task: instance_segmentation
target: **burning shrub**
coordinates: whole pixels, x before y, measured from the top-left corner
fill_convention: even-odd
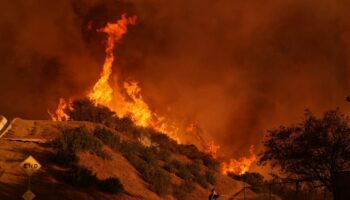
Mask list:
[[[242,181],[247,183],[251,185],[259,185],[264,183],[264,178],[261,174],[254,172],[247,172],[241,175],[239,175],[232,173],[227,174],[232,178],[236,180]]]
[[[109,130],[105,128],[104,128],[99,127],[94,130],[94,136],[101,140],[104,144],[108,146],[112,149],[117,150],[119,150],[120,146],[120,140],[119,136],[113,133]]]
[[[117,130],[117,131],[131,136],[136,139],[137,138],[140,136],[141,132],[140,130],[141,128],[135,126],[135,125],[129,117],[125,117],[121,118],[115,118],[114,125],[115,130]]]
[[[190,192],[191,193],[195,188],[195,186],[192,181],[184,181],[181,185],[177,186],[174,190],[173,195],[176,199],[181,200],[186,199],[186,198]]]
[[[102,145],[101,141],[94,137],[90,134],[88,132],[84,127],[78,127],[80,128],[67,129],[63,129],[62,132],[63,132],[61,136],[55,139],[52,143],[54,147],[58,148],[58,153],[59,151],[62,155],[66,155],[75,154],[76,152],[83,151],[88,151],[95,154],[100,157],[104,159],[108,159],[109,158],[107,154],[102,150]],[[69,157],[64,157],[67,158]]]
[[[100,190],[107,193],[118,194],[122,193],[124,192],[124,188],[122,184],[121,184],[119,179],[117,178],[113,178],[111,177],[104,180],[100,181],[99,180],[98,186]]]
[[[69,119],[76,121],[87,121],[105,124],[105,125],[110,127],[110,126],[114,124],[114,119],[115,113],[113,112],[108,108],[100,105],[96,106],[90,100],[86,99],[81,99],[77,100],[74,100],[72,104],[72,109],[68,109],[64,111],[69,115]]]
[[[171,152],[178,152],[178,150],[179,148],[177,143],[166,135],[161,133],[153,132],[151,135],[151,140],[159,145],[160,148],[165,149]]]
[[[179,145],[179,152],[184,155],[193,160],[204,157],[205,154],[203,152],[199,151],[197,147],[195,145],[191,144],[188,144],[184,145]]]

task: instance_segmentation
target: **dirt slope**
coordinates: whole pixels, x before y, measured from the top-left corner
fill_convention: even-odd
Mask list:
[[[145,199],[155,200],[164,199],[175,199],[170,195],[164,197],[160,197],[149,189],[148,185],[134,168],[122,155],[104,147],[108,153],[112,156],[112,160],[104,160],[94,155],[84,152],[78,154],[80,164],[93,171],[100,180],[112,176],[118,177],[124,186],[126,191],[124,195],[109,195],[98,191],[92,188],[77,188],[60,181],[56,172],[60,170],[52,161],[52,154],[53,150],[45,143],[60,135],[59,127],[75,127],[84,126],[89,129],[93,130],[96,124],[87,122],[60,122],[44,121],[15,119],[11,128],[0,140],[0,167],[5,171],[0,178],[0,199],[21,199],[22,194],[28,189],[28,177],[20,167],[20,163],[31,154],[43,167],[31,177],[31,190],[38,196],[34,199],[96,199],[124,199],[128,200]],[[216,174],[217,180],[215,187],[223,194],[231,196],[241,190],[244,184],[242,182],[236,181],[224,175]],[[200,199],[207,199],[209,192],[196,184],[196,188],[194,192],[190,194],[189,199],[197,200]],[[173,179],[176,183],[182,180],[174,175]]]

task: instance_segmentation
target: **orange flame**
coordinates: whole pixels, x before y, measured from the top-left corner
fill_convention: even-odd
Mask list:
[[[217,145],[212,141],[209,142],[204,139],[202,135],[203,135],[203,131],[196,121],[194,122],[193,122],[186,128],[186,132],[191,133],[193,134],[200,143],[200,144],[205,151],[207,153],[213,156],[214,157],[216,157],[218,151],[220,147],[221,146]]]
[[[132,25],[136,23],[136,16],[128,18],[123,14],[121,19],[114,23],[109,23],[103,28],[97,31],[102,32],[108,34],[107,44],[105,49],[106,55],[102,73],[100,78],[94,86],[92,91],[87,96],[97,104],[100,104],[108,106],[110,102],[111,102],[113,98],[112,96],[113,90],[110,85],[108,81],[110,76],[112,72],[112,65],[114,60],[114,56],[113,52],[115,45],[115,43],[121,40],[123,35],[127,33],[127,25],[132,23]]]
[[[254,147],[253,144],[250,148],[249,153],[250,151],[250,156],[248,157],[244,157],[244,156],[238,159],[239,160],[232,159],[227,162],[223,162],[222,165],[222,171],[224,174],[233,173],[238,175],[242,175],[246,173],[250,168],[251,166],[255,161],[257,157],[256,156],[254,152]]]
[[[112,66],[115,59],[113,52],[114,52],[116,42],[120,42],[122,38],[127,32],[128,25],[134,25],[136,22],[136,16],[128,17],[124,14],[120,20],[118,20],[114,23],[107,23],[105,27],[97,30],[99,32],[107,33],[107,38],[105,51],[106,55],[101,74],[99,79],[88,93],[87,97],[97,105],[98,104],[106,106],[116,113],[118,117],[130,117],[135,124],[139,126],[148,127],[160,132],[164,133],[177,142],[181,143],[178,133],[181,131],[189,132],[193,134],[200,143],[201,147],[209,154],[215,157],[219,148],[219,146],[205,140],[202,136],[203,132],[197,124],[192,125],[192,129],[180,129],[176,123],[172,122],[152,111],[141,95],[141,89],[137,82],[124,82],[122,88],[117,84],[111,88],[110,81],[110,77],[112,73]],[[50,112],[49,113],[53,121],[61,121],[68,120],[69,116],[64,111],[68,108],[73,109],[61,98],[58,107],[54,114]]]
[[[105,62],[103,66],[103,70],[100,78],[94,86],[92,90],[88,95],[89,99],[98,104],[106,106],[117,113],[118,117],[123,117],[127,116],[131,118],[134,123],[139,126],[154,128],[157,131],[165,133],[171,138],[178,142],[181,142],[177,136],[177,130],[170,125],[164,122],[164,118],[160,117],[155,113],[152,112],[148,105],[143,99],[141,92],[141,88],[139,87],[137,82],[124,82],[121,90],[118,86],[112,88],[108,82],[112,71],[112,66],[114,59],[113,51],[115,47],[115,43],[120,41],[125,33],[127,33],[127,25],[134,25],[136,22],[136,17],[131,17],[127,18],[124,14],[122,18],[115,23],[109,23],[103,28],[97,31],[106,33],[108,36],[106,48],[106,55]],[[125,91],[123,94],[122,90]]]
[[[65,121],[69,120],[69,116],[70,115],[66,114],[66,110],[68,109],[72,110],[73,109],[71,105],[71,101],[70,99],[68,104],[65,99],[61,98],[60,97],[58,106],[54,113],[52,113],[49,109],[48,111],[49,115],[50,115],[52,120],[55,121]]]

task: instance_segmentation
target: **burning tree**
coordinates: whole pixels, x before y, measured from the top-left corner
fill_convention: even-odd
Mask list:
[[[335,181],[335,174],[342,171],[350,169],[350,135],[349,118],[344,116],[338,109],[325,112],[322,118],[315,117],[308,109],[305,114],[305,118],[303,122],[297,125],[270,130],[268,136],[264,142],[264,151],[260,154],[260,158],[259,162],[264,165],[269,162],[273,167],[279,167],[282,173],[291,178],[301,181],[305,181],[312,186],[325,187],[332,192],[334,191]]]

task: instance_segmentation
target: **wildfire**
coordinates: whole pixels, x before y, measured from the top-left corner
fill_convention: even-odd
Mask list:
[[[165,134],[177,142],[182,143],[178,135],[180,132],[192,134],[196,139],[203,150],[214,157],[216,157],[219,147],[212,141],[209,142],[203,138],[203,131],[196,122],[192,123],[186,129],[185,126],[180,126],[176,123],[152,111],[148,104],[143,99],[140,88],[137,82],[124,82],[121,87],[119,84],[113,84],[113,88],[111,85],[110,80],[112,73],[112,68],[115,57],[113,53],[115,48],[115,44],[120,41],[127,32],[128,25],[134,25],[136,22],[136,16],[128,17],[124,14],[120,20],[118,20],[114,23],[107,23],[105,27],[97,30],[99,32],[107,34],[106,46],[105,50],[106,56],[104,62],[102,71],[98,80],[87,94],[88,98],[97,105],[103,105],[115,112],[118,117],[129,117],[137,126],[148,127]],[[243,157],[237,160],[233,159],[226,163],[223,163],[223,173],[226,174],[229,172],[240,174],[244,174],[255,160],[254,147],[252,146],[250,150],[250,158]],[[67,109],[73,110],[72,109],[70,100],[68,104],[62,97],[59,101],[58,107],[54,113],[48,111],[53,121],[64,121],[69,120],[69,115],[66,114]],[[119,80],[117,76],[115,80]]]
[[[219,151],[220,146],[215,144],[213,141],[209,142],[208,142],[202,137],[203,133],[203,131],[196,121],[194,122],[193,122],[186,128],[186,132],[191,133],[193,134],[200,143],[200,144],[202,147],[206,152],[214,157],[216,157],[217,153],[218,149]]]
[[[225,174],[232,173],[236,174],[241,175],[245,174],[250,168],[253,163],[255,162],[256,158],[256,156],[254,152],[254,147],[253,144],[250,148],[249,153],[250,151],[250,156],[248,157],[244,157],[244,156],[238,159],[239,160],[232,159],[227,162],[223,162],[222,165],[222,172]]]
[[[67,108],[68,109],[72,110],[73,108],[71,106],[71,101],[70,101],[67,103],[62,97],[61,99],[60,97],[58,106],[55,112],[53,114],[49,109],[48,111],[49,115],[50,115],[52,120],[55,121],[65,121],[69,120],[69,115],[67,114],[66,113]]]
[[[104,28],[96,30],[99,32],[103,32],[109,35],[107,40],[105,52],[106,54],[105,61],[103,66],[103,70],[99,79],[94,86],[92,91],[87,96],[97,104],[105,105],[108,106],[113,98],[112,93],[113,95],[113,90],[109,83],[109,78],[112,72],[112,65],[114,60],[114,56],[113,52],[116,42],[118,42],[122,39],[123,35],[127,33],[127,25],[130,24],[134,25],[136,22],[136,16],[127,18],[125,14],[123,14],[121,19],[114,23],[108,23]]]
[[[114,61],[114,56],[113,52],[115,47],[115,43],[120,41],[123,35],[127,33],[127,25],[134,25],[136,22],[136,17],[131,17],[127,18],[124,14],[122,18],[115,23],[108,23],[104,28],[97,30],[100,32],[105,32],[108,36],[105,52],[106,52],[106,56],[101,76],[88,95],[89,99],[98,104],[106,106],[117,113],[118,117],[123,117],[127,116],[131,118],[134,123],[139,126],[148,127],[152,128],[160,132],[166,133],[171,138],[180,143],[180,140],[177,135],[177,129],[166,123],[165,122],[164,118],[152,112],[147,103],[143,99],[140,88],[137,82],[123,82],[123,89],[116,86],[112,88],[109,83],[109,79],[112,72],[112,65]]]

